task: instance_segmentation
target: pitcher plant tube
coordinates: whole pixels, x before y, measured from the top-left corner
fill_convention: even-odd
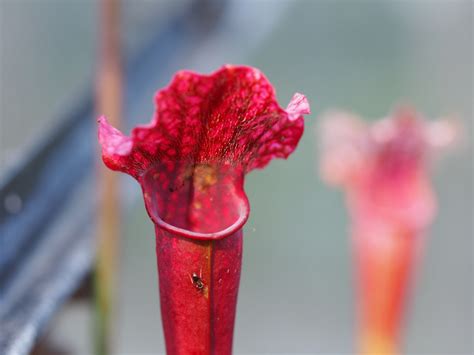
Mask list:
[[[343,112],[328,113],[322,121],[321,137],[322,151],[320,168],[323,179],[329,183],[343,188],[351,221],[350,231],[352,236],[356,275],[359,328],[359,349],[361,354],[396,354],[399,350],[399,336],[406,297],[425,232],[432,222],[436,212],[436,197],[429,177],[429,164],[435,154],[455,140],[456,128],[450,120],[428,121],[412,109],[407,107],[395,110],[391,115],[370,125],[354,115]]]
[[[161,310],[167,354],[231,354],[232,341],[242,256],[242,228],[249,215],[249,204],[243,187],[245,174],[256,168],[263,168],[274,158],[287,158],[295,149],[303,133],[304,125],[303,115],[309,113],[309,106],[305,96],[296,93],[285,110],[277,103],[273,86],[260,71],[251,67],[226,65],[211,75],[203,75],[188,71],[177,72],[168,87],[156,93],[156,112],[150,124],[136,127],[129,138],[109,125],[104,117],[99,118],[99,140],[102,146],[103,161],[111,169],[127,173],[136,179],[142,187],[146,209],[155,226]]]

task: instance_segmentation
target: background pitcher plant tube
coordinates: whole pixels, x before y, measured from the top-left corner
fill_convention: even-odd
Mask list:
[[[249,204],[243,188],[245,174],[256,168],[263,168],[274,158],[287,158],[295,149],[303,133],[304,125],[303,114],[309,114],[309,104],[303,95],[296,93],[285,111],[278,105],[273,87],[259,70],[249,67],[227,65],[209,76],[187,71],[178,72],[168,87],[156,94],[156,112],[151,124],[136,127],[129,138],[109,125],[104,117],[99,118],[99,138],[104,162],[109,168],[127,173],[134,177],[141,185],[148,214],[155,224],[161,307],[167,352],[171,354],[231,354],[234,321],[242,258],[242,228],[248,218]]]
[[[399,108],[389,116],[370,125],[352,114],[341,112],[328,113],[322,122],[321,134],[322,152],[320,169],[323,179],[333,185],[340,186],[344,189],[351,222],[350,231],[352,238],[356,271],[358,315],[359,319],[359,346],[361,354],[394,354],[398,352],[398,339],[406,295],[417,259],[419,248],[423,243],[423,236],[435,216],[436,208],[436,198],[429,176],[429,163],[439,150],[448,146],[455,140],[457,128],[449,120],[427,121],[411,108]]]

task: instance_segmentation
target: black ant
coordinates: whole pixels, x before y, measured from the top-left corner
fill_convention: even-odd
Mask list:
[[[202,279],[202,271],[201,269],[199,276],[195,273],[193,273],[190,277],[192,283],[195,287],[197,289],[200,291],[202,291],[204,287],[204,283]]]

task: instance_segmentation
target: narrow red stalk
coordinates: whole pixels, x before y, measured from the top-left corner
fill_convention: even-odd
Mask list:
[[[103,160],[108,167],[132,175],[142,187],[147,212],[155,225],[157,262],[159,275],[160,301],[167,354],[213,354],[224,355],[232,353],[232,341],[242,256],[242,228],[249,216],[249,204],[243,188],[245,174],[255,168],[263,168],[275,157],[286,158],[294,151],[303,132],[303,114],[309,113],[309,107],[305,97],[299,93],[295,95],[285,111],[278,106],[273,88],[261,72],[254,68],[227,65],[209,76],[186,71],[178,72],[168,87],[158,92],[156,97],[157,109],[154,119],[149,125],[136,127],[129,138],[109,125],[104,118],[99,119],[99,139],[102,145]]]
[[[346,192],[348,208],[350,213],[357,292],[359,354],[398,354],[400,335],[405,307],[419,252],[423,244],[423,236],[435,216],[436,202],[429,177],[428,163],[435,148],[442,147],[452,142],[455,132],[453,126],[447,122],[427,122],[411,109],[398,109],[392,116],[377,122],[370,126],[352,115],[343,113],[333,113],[325,122],[323,133],[322,175],[330,183],[342,186]]]
[[[220,240],[193,240],[173,234],[156,226],[157,258],[158,262],[161,309],[167,349],[167,354],[230,354],[232,350],[232,342],[236,307],[241,268],[242,250],[242,229]]]

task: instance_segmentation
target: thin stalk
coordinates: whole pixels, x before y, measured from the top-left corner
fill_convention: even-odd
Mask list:
[[[118,177],[99,163],[97,167],[98,171],[99,208],[97,222],[97,254],[94,278],[94,354],[107,354],[111,352],[112,324],[114,301],[114,295],[116,288],[116,279],[117,257],[119,250],[120,226],[120,211],[118,193]],[[118,0],[100,0],[99,51],[96,93],[96,111],[102,114],[106,114],[114,125],[119,126],[121,122],[122,80],[122,74],[120,46],[120,4]]]
[[[360,319],[359,332],[359,354],[377,354],[392,355],[399,354],[400,349],[399,340],[407,296],[413,272],[416,250],[417,236],[410,233],[397,233],[393,235],[378,236],[377,241],[365,236],[356,236],[356,251],[357,271],[359,290],[359,315]]]

